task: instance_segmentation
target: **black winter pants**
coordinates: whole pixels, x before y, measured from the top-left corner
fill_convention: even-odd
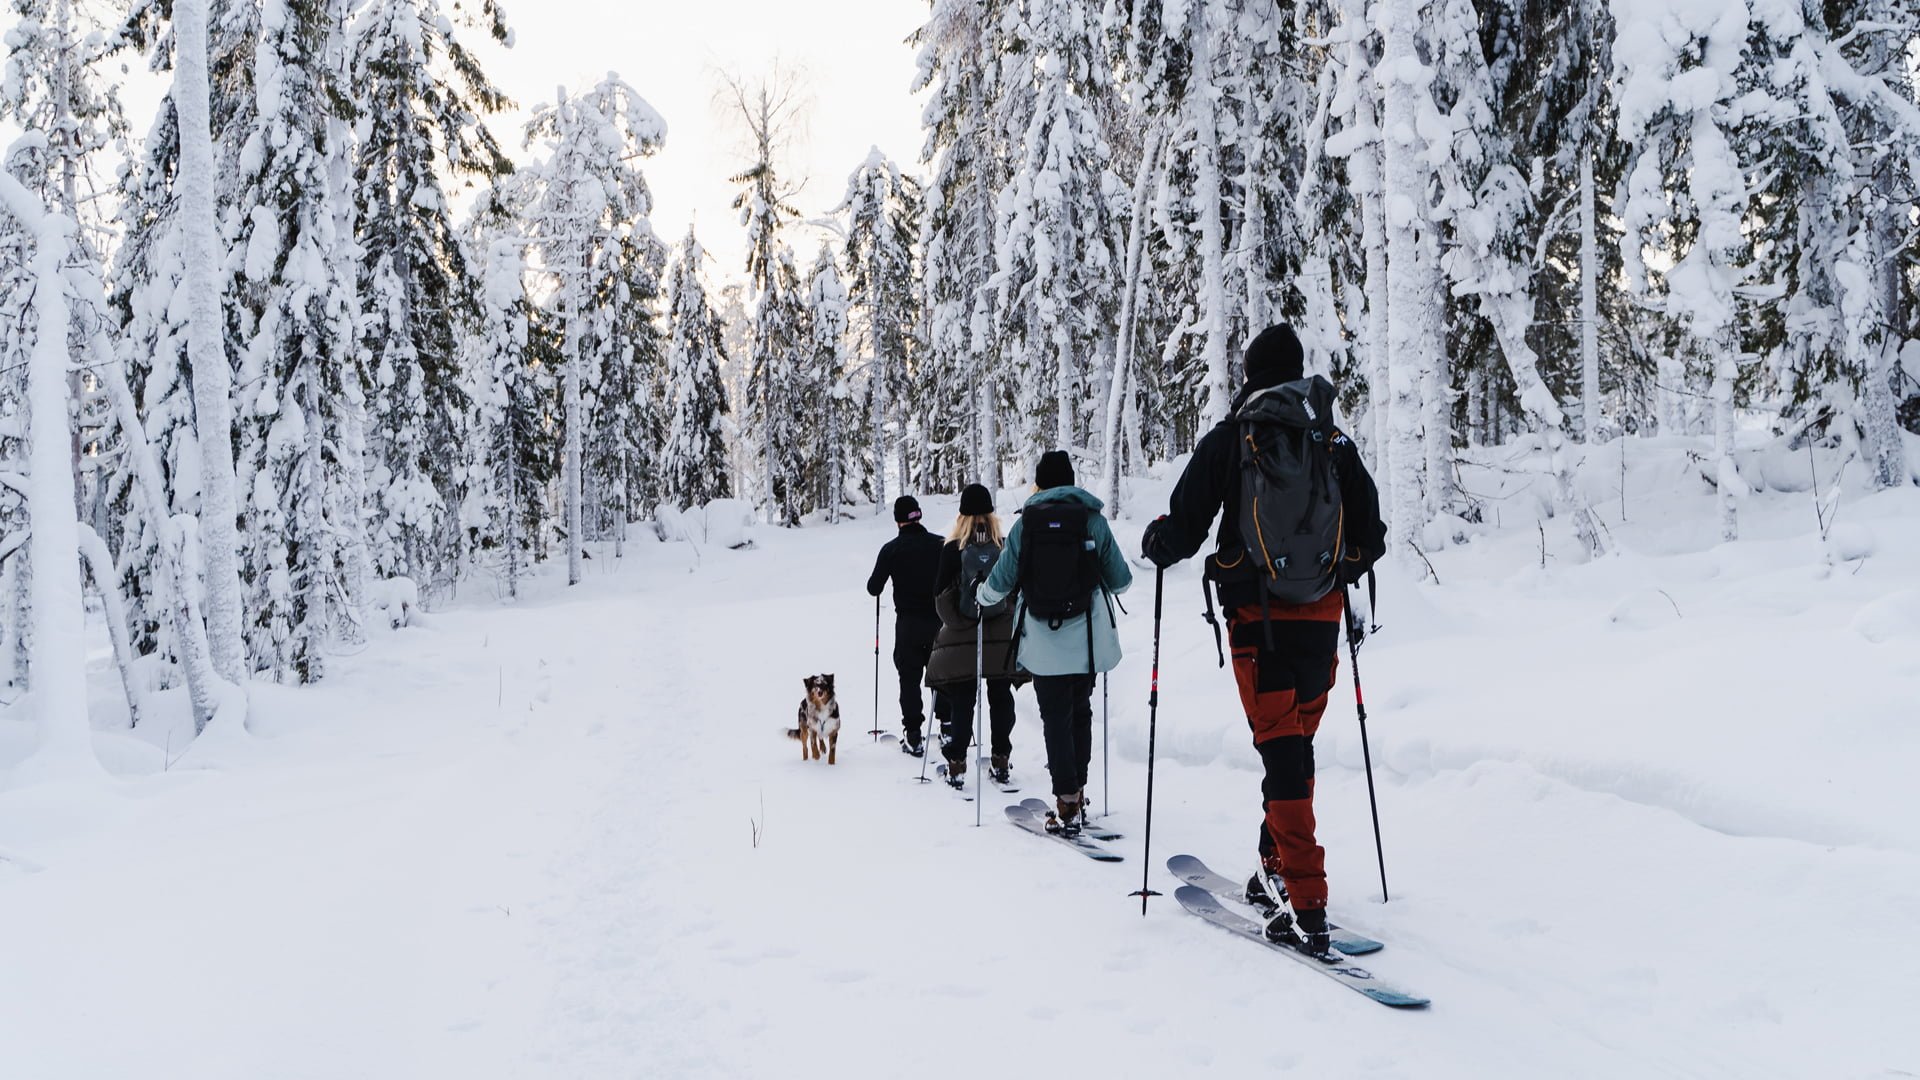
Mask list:
[[[1091,752],[1091,698],[1096,677],[1090,673],[1053,676],[1035,676],[1033,683],[1042,718],[1053,793],[1057,796],[1082,792],[1086,786]]]
[[[901,617],[897,619],[893,657],[900,683],[899,699],[903,729],[910,739],[919,740],[926,719],[921,683],[931,653],[933,640],[940,626],[939,620]],[[940,696],[936,691],[936,706]]]
[[[941,690],[945,706],[944,729],[949,741],[948,757],[957,757],[965,754],[965,748],[973,740],[976,699],[976,682],[969,681],[943,686]],[[990,679],[985,681],[989,721],[991,755],[1006,758],[1011,752],[1010,734],[1016,720],[1012,681],[1004,679]]]

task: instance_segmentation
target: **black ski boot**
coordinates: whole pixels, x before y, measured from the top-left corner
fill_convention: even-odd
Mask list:
[[[1264,870],[1250,877],[1245,888],[1244,897],[1245,901],[1270,916],[1288,900],[1288,894],[1278,875],[1274,874],[1270,875]]]
[[[1084,802],[1082,794],[1062,795],[1056,796],[1056,811],[1048,814],[1045,826],[1047,831],[1070,837],[1076,836],[1081,832],[1084,821]]]
[[[906,732],[900,741],[901,751],[909,756],[920,757],[924,756],[926,748],[924,740],[918,732]]]
[[[1323,908],[1312,908],[1298,911],[1295,916],[1295,929],[1301,940],[1297,948],[1311,956],[1329,963],[1335,962],[1339,959],[1332,951],[1327,915]]]

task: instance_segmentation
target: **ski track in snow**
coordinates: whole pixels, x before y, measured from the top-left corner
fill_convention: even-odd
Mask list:
[[[1167,895],[1139,908],[1151,576],[1128,599],[1127,662],[1112,682],[1116,865],[1097,864],[1007,826],[999,806],[1046,790],[1032,694],[1022,690],[1014,744],[1021,795],[989,794],[982,812],[916,777],[920,763],[871,740],[871,608],[858,593],[885,523],[772,534],[750,553],[638,543],[622,568],[603,556],[571,593],[545,581],[516,609],[479,594],[337,665],[338,676],[309,691],[255,687],[256,723],[240,759],[127,775],[106,792],[43,787],[0,793],[0,1014],[9,1077],[1189,1076],[1287,1072],[1366,1077],[1868,1077],[1920,1072],[1920,1046],[1902,1017],[1919,957],[1920,874],[1903,795],[1872,787],[1900,770],[1898,717],[1821,719],[1827,744],[1796,757],[1797,719],[1751,711],[1758,694],[1802,710],[1827,689],[1766,680],[1778,659],[1700,641],[1700,622],[1751,619],[1697,589],[1677,601],[1695,622],[1631,627],[1644,642],[1606,652],[1613,601],[1571,600],[1508,625],[1515,596],[1552,597],[1542,581],[1386,594],[1386,632],[1362,653],[1393,902],[1381,905],[1345,659],[1320,746],[1319,811],[1339,920],[1389,943],[1364,966],[1435,1001],[1423,1014],[1383,1009],[1179,912],[1164,858],[1188,850],[1230,875],[1249,870],[1259,788],[1229,675],[1218,670],[1188,570],[1169,575],[1152,882]],[[806,762],[781,734],[813,672],[836,672],[844,719],[838,766]],[[1820,637],[1847,618],[1819,611],[1806,662],[1880,664],[1876,693],[1896,701],[1920,672]],[[1621,694],[1552,686],[1547,633],[1576,635]],[[1673,668],[1712,662],[1749,715],[1714,715]],[[103,760],[132,762],[141,743],[102,734]],[[883,649],[881,726],[893,729],[892,672]],[[1824,771],[1833,759],[1858,764],[1860,783]],[[1091,794],[1103,808],[1098,748]]]

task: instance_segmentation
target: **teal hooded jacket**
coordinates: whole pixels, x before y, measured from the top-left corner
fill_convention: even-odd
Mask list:
[[[1089,615],[1064,620],[1057,629],[1023,612],[1016,645],[1018,667],[1031,675],[1046,676],[1107,672],[1117,666],[1122,654],[1117,632],[1117,612],[1109,597],[1124,592],[1132,584],[1132,573],[1100,511],[1104,504],[1092,494],[1076,486],[1063,486],[1040,491],[1029,498],[1024,506],[1058,502],[1078,502],[1089,509],[1088,536],[1094,543],[1104,596],[1098,596]],[[1013,523],[1003,551],[976,597],[984,605],[1000,602],[1019,587],[1024,518]]]

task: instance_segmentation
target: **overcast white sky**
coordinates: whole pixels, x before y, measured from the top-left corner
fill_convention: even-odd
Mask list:
[[[903,41],[927,16],[925,0],[507,0],[507,13],[518,39],[510,51],[485,50],[489,72],[523,109],[552,100],[557,86],[580,87],[616,70],[666,118],[669,132],[664,149],[643,166],[656,197],[653,225],[667,243],[677,244],[691,219],[715,261],[708,270],[717,281],[742,276],[743,235],[730,204],[735,190],[727,181],[742,165],[737,126],[712,104],[719,70],[758,75],[775,63],[804,70],[810,93],[806,139],[797,144],[787,170],[808,180],[797,202],[804,215],[820,216],[840,201],[847,177],[875,144],[909,170],[918,171],[920,97],[908,93],[914,74],[914,49]],[[497,121],[496,134],[522,159],[521,114]],[[803,266],[815,256],[820,236],[796,233],[790,239]]]

